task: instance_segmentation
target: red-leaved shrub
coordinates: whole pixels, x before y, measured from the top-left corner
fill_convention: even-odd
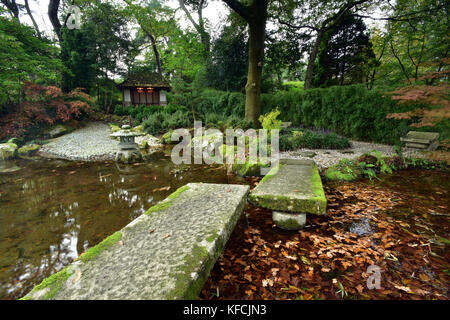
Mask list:
[[[67,94],[63,93],[60,88],[53,86],[43,86],[31,83],[25,83],[22,89],[24,94],[24,101],[12,111],[0,118],[0,141],[9,137],[23,137],[32,126],[41,125],[51,125],[60,122],[65,122],[80,118],[80,116],[90,114],[94,103],[91,97],[78,88]]]

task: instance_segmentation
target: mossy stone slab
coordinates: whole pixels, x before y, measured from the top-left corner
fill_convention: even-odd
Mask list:
[[[196,299],[202,288],[217,258],[222,251],[243,210],[249,190],[249,186],[237,185],[190,183],[173,193],[163,201],[151,208],[144,214],[78,258],[78,260],[45,280],[23,299],[63,299],[72,300],[87,299],[92,300],[115,299]]]
[[[327,203],[318,169],[313,160],[285,160],[281,159],[278,167],[274,167],[261,181],[249,196],[250,202],[257,206],[267,208],[278,211],[315,214],[320,215],[326,214],[326,209]]]

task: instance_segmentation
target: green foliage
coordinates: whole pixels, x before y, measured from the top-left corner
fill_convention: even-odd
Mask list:
[[[348,139],[333,132],[325,131],[303,130],[302,131],[294,129],[285,129],[281,131],[280,140],[280,150],[285,151],[290,150],[294,150],[299,148],[320,149],[342,149],[350,147],[350,143]]]
[[[208,86],[216,89],[230,91],[243,91],[246,83],[248,64],[248,45],[245,33],[245,28],[233,25],[224,27],[218,39],[214,43],[210,58],[207,63],[207,75],[206,77]]]
[[[263,128],[270,131],[271,130],[279,130],[281,127],[282,121],[277,119],[277,118],[280,113],[280,112],[277,107],[275,109],[266,114],[259,117],[259,120]]]
[[[377,56],[380,60],[380,65],[374,69],[375,77],[374,81],[376,85],[384,85],[393,86],[403,83],[411,83],[427,73],[443,70],[442,62],[446,57],[448,60],[449,20],[448,1],[423,0],[419,1],[399,0],[394,5],[382,7],[390,15],[409,18],[405,19],[394,19],[386,24],[386,28],[372,32],[372,41]]]
[[[306,91],[280,92],[262,95],[262,104],[263,112],[266,113],[276,108],[280,110],[280,119],[291,122],[295,125],[302,125],[307,127],[326,128],[347,137],[364,141],[371,141],[384,143],[397,144],[400,138],[410,130],[409,126],[415,119],[408,119],[399,120],[391,119],[386,119],[387,114],[394,112],[400,112],[422,107],[414,104],[406,105],[399,105],[388,97],[382,97],[387,89],[381,88],[369,90],[362,85],[351,85],[347,86],[335,86],[328,88],[311,89]],[[432,130],[439,131],[443,137],[449,137],[449,132],[445,130],[448,126],[448,122],[442,121],[433,128],[423,127],[421,131]]]
[[[365,80],[368,69],[367,65],[371,66],[375,64],[375,57],[369,37],[366,26],[361,18],[356,17],[353,15],[346,15],[339,24],[330,30],[323,38],[319,54],[318,62],[316,65],[316,72],[314,84],[317,87],[326,87],[332,85],[357,83],[361,83]]]
[[[197,37],[197,34],[188,30],[186,31],[176,28],[168,40],[167,47],[162,58],[165,70],[184,77],[192,81],[204,65],[204,47]]]
[[[179,110],[171,114],[166,112],[157,112],[153,113],[146,118],[142,123],[144,131],[150,134],[154,135],[158,135],[169,130],[180,128],[188,128],[193,126],[193,120],[190,113],[185,111]]]
[[[219,114],[211,113],[207,113],[204,117],[204,123],[206,127],[211,128],[216,128],[222,131],[224,131],[229,128],[232,129],[243,129],[244,131],[253,127],[253,123],[251,121],[247,121],[241,118],[234,116],[226,116]]]
[[[197,91],[193,93],[188,89],[186,84],[178,81],[179,82],[175,82],[174,90],[168,94],[168,101],[171,103],[185,106],[190,110],[192,105],[194,105],[195,112],[199,114],[205,115],[209,113],[214,113],[220,115],[228,116],[233,115],[237,117],[244,118],[245,110],[245,94],[234,92],[221,91],[209,88]]]
[[[365,177],[371,180],[375,178],[379,179],[376,174],[390,174],[397,170],[413,168],[449,170],[445,161],[431,161],[426,159],[416,158],[403,158],[399,156],[383,157],[379,151],[374,150],[370,153],[364,154],[354,160],[343,159],[337,164],[326,169],[324,173],[325,178],[332,181],[350,181]]]
[[[58,58],[58,53],[56,48],[52,46],[48,40],[35,37],[33,28],[27,26],[19,23],[16,19],[9,19],[0,15],[0,111],[0,115],[7,104],[15,104],[19,103],[22,97],[20,91],[24,82],[37,79],[37,82],[46,85],[53,85],[57,83],[60,78],[60,71],[64,68],[61,62]]]

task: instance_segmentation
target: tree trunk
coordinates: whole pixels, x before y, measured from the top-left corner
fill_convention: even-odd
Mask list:
[[[251,121],[257,126],[259,126],[259,117],[261,113],[261,92],[262,74],[264,54],[265,31],[267,15],[267,0],[254,0],[251,8],[249,20],[249,62],[248,75],[246,87],[246,95],[245,118],[246,120]]]
[[[41,36],[39,28],[33,16],[29,6],[28,0],[25,0],[25,6],[27,13],[32,21],[34,27],[36,31],[38,38],[41,38]]]
[[[50,0],[48,7],[48,12],[49,18],[52,24],[54,31],[56,34],[58,38],[58,40],[61,46],[62,40],[61,30],[62,26],[58,17],[58,12],[59,8],[60,0]]]
[[[154,53],[157,66],[158,72],[161,77],[163,77],[160,55],[156,44],[156,41],[152,34],[146,32],[147,35],[150,39],[152,47]]]
[[[314,44],[309,57],[306,74],[305,80],[304,87],[305,90],[310,89],[312,86],[314,68],[316,59],[320,46],[324,34],[324,30],[319,30]]]

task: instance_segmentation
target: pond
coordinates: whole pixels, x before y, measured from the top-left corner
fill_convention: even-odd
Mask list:
[[[118,167],[115,162],[74,162],[58,160],[19,160],[9,163],[7,169],[3,166],[4,173],[0,173],[0,299],[15,299],[21,297],[47,277],[75,259],[82,253],[116,231],[122,228],[178,188],[190,182],[221,183],[231,183],[244,184],[246,180],[233,176],[227,176],[225,168],[219,166],[187,165],[175,166],[170,160],[170,154],[159,152],[149,156],[146,163]]]
[[[448,281],[450,257],[449,241],[450,237],[449,206],[450,172],[417,169],[400,171],[389,175],[382,175],[371,181],[367,179],[354,182],[323,182],[328,201],[327,216],[308,216],[306,225],[302,231],[282,231],[273,224],[271,211],[247,205],[228,242],[225,250],[219,258],[202,290],[201,299],[413,299],[448,299]],[[371,264],[379,265],[382,270],[382,290],[367,290],[364,274]],[[339,282],[346,290],[340,291]]]

